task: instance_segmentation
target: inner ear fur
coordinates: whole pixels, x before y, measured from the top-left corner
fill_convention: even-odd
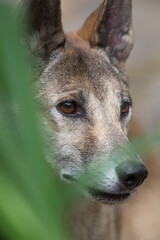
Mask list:
[[[104,0],[102,4],[89,16],[85,22],[82,27],[78,32],[78,35],[84,39],[90,42],[91,47],[98,47],[106,51],[114,65],[120,68],[123,68],[124,63],[128,56],[133,46],[132,18],[132,0]]]
[[[30,30],[27,39],[30,47],[32,51],[43,65],[44,65],[45,61],[46,63],[54,50],[60,47],[63,47],[65,43],[65,37],[62,26],[61,15],[61,4],[60,0],[23,0],[20,5],[19,12],[21,12],[21,18],[23,23],[23,19],[22,12],[25,16],[24,17],[25,19],[27,15],[28,22],[29,20]]]

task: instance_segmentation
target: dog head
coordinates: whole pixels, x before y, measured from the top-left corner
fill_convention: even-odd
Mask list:
[[[38,91],[38,97],[45,109],[44,120],[46,131],[46,140],[50,146],[50,160],[60,177],[68,181],[76,180],[82,174],[88,176],[92,173],[87,182],[87,190],[91,196],[99,201],[110,203],[121,201],[128,198],[130,194],[140,185],[147,176],[147,171],[140,158],[131,147],[127,137],[127,131],[132,113],[132,101],[129,93],[128,84],[128,80],[123,71],[125,62],[132,48],[132,40],[131,0],[106,0],[91,14],[82,27],[76,34],[69,33],[65,35],[62,28],[61,17],[60,0],[28,0],[26,2],[30,17],[32,28],[28,42],[37,59],[37,69],[39,69],[40,74],[36,84]],[[55,161],[53,151],[57,156]]]

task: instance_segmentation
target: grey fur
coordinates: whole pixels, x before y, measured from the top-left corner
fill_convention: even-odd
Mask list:
[[[122,71],[122,66],[129,54],[132,47],[131,20],[131,1],[123,0],[104,1],[102,5],[89,17],[78,34],[64,34],[62,29],[61,18],[60,1],[44,0],[43,3],[38,0],[26,1],[30,10],[30,14],[33,25],[33,31],[29,38],[30,47],[41,63],[41,74],[35,85],[38,92],[37,97],[45,109],[43,119],[46,132],[46,142],[50,147],[49,160],[59,176],[63,179],[65,174],[77,179],[82,174],[86,174],[96,168],[99,171],[93,172],[91,182],[89,179],[88,184],[95,189],[112,194],[114,193],[119,194],[132,193],[136,188],[130,190],[123,188],[117,174],[117,167],[126,162],[137,162],[141,163],[141,159],[134,151],[131,146],[127,137],[128,127],[132,113],[131,106],[128,114],[125,118],[121,119],[121,105],[124,100],[131,100],[128,87],[128,79]],[[78,216],[74,214],[76,221],[75,228],[77,239],[85,240],[90,239],[108,239],[113,240],[119,238],[117,222],[115,224],[115,209],[106,208],[103,214],[104,206],[99,202],[114,203],[117,201],[97,199],[100,201],[92,203],[93,197],[89,196],[92,200],[86,200],[87,204],[87,210],[86,206],[78,211]],[[71,100],[77,101],[84,113],[81,117],[73,117],[65,116],[58,110],[57,106],[60,102]],[[93,234],[94,230],[92,225],[93,221],[91,216],[94,216],[101,225],[97,223],[95,228],[97,232]],[[84,212],[87,214],[86,221],[83,218]],[[56,152],[57,158],[55,161],[53,152]],[[114,10],[116,10],[116,14],[113,19]],[[108,222],[110,218],[112,223]]]

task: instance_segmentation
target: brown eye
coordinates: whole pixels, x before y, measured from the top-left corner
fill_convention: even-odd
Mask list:
[[[68,114],[73,114],[75,111],[76,113],[77,107],[75,102],[63,102],[65,103],[61,103],[59,106],[60,109],[63,113]]]
[[[67,117],[71,117],[75,118],[84,116],[85,112],[84,114],[84,110],[76,101],[72,100],[67,100],[67,101],[59,103],[57,106],[57,110],[62,114]]]
[[[123,102],[121,106],[121,116],[124,116],[128,114],[130,107],[130,103],[128,102]]]

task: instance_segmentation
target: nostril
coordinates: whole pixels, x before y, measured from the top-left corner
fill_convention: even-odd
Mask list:
[[[136,177],[135,174],[130,174],[128,175],[127,175],[125,180],[128,186],[133,186],[134,185],[136,181]]]
[[[70,181],[74,181],[75,180],[73,176],[68,174],[63,174],[63,178]]]

